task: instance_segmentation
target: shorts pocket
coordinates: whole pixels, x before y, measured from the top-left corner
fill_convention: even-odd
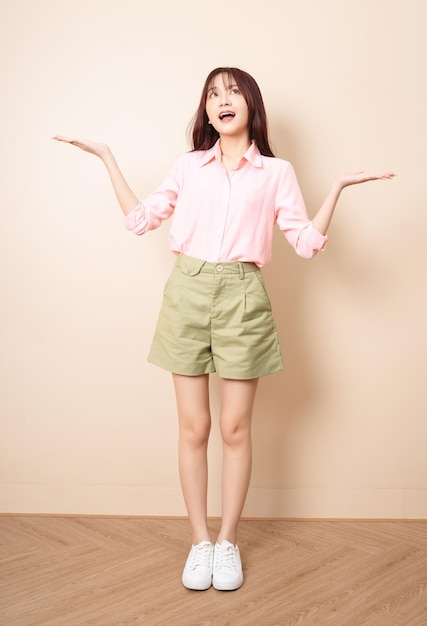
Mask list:
[[[245,274],[244,282],[245,284],[245,319],[254,318],[271,313],[271,305],[261,272],[258,271]]]
[[[195,276],[199,274],[202,268],[206,262],[203,260],[183,255],[179,256],[179,266],[183,274],[189,276]]]
[[[179,302],[182,289],[182,276],[181,271],[177,268],[175,266],[165,284],[163,291],[163,298],[164,302],[168,305],[173,307],[177,307]]]

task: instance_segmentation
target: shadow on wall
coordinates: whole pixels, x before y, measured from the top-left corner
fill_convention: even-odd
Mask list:
[[[299,486],[298,475],[302,460],[295,456],[304,452],[304,444],[298,438],[307,431],[300,425],[300,420],[330,420],[330,415],[319,412],[319,405],[325,406],[325,393],[331,393],[331,389],[319,388],[321,377],[317,370],[321,365],[321,355],[312,353],[312,318],[307,306],[318,304],[321,296],[323,305],[313,321],[317,327],[320,323],[319,315],[327,315],[326,334],[339,327],[345,341],[347,321],[342,318],[351,312],[352,333],[359,333],[359,341],[362,345],[368,328],[370,334],[381,321],[378,315],[395,297],[394,279],[386,258],[378,259],[376,235],[376,223],[382,220],[381,214],[371,216],[369,226],[360,226],[360,207],[356,206],[369,190],[364,189],[359,197],[355,189],[340,200],[340,210],[346,211],[345,219],[334,223],[330,243],[326,252],[309,261],[297,256],[277,227],[274,232],[272,262],[263,269],[283,353],[284,371],[261,380],[256,403],[253,428],[255,457],[253,487],[282,488]],[[310,164],[304,163],[304,154],[310,148],[298,139],[291,129],[276,127],[274,134],[277,155],[290,161],[294,166],[301,181]],[[314,175],[312,183],[301,187],[311,217],[324,198]],[[329,345],[333,345],[335,336],[331,336]],[[329,306],[328,302],[334,302],[339,306]],[[357,326],[359,316],[364,321]]]

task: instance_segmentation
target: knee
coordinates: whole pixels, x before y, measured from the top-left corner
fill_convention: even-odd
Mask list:
[[[230,447],[238,447],[243,445],[247,445],[251,440],[251,434],[250,427],[245,423],[237,421],[233,422],[229,422],[225,424],[221,424],[221,433],[223,444]]]
[[[206,446],[208,442],[210,433],[210,426],[211,428],[210,420],[206,419],[207,420],[190,420],[186,421],[185,425],[181,424],[180,429],[180,438],[184,443],[192,448],[198,448]]]

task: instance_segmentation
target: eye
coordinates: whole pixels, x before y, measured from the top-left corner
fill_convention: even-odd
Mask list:
[[[207,97],[212,98],[213,98],[217,96],[217,92],[213,91],[209,94],[209,96]]]
[[[232,94],[237,95],[241,95],[241,92],[237,87],[230,90],[231,95]]]

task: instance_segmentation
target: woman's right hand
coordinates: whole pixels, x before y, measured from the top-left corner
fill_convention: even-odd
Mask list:
[[[107,156],[111,154],[110,147],[106,144],[95,142],[89,140],[85,140],[57,135],[52,138],[55,140],[64,142],[75,146],[85,151],[95,155],[104,160]]]

